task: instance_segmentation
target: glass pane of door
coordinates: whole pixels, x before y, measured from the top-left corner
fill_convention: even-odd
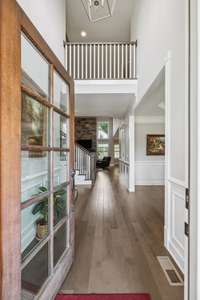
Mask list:
[[[37,295],[40,290],[42,286],[48,278],[49,274],[48,259],[48,250],[49,246],[47,242],[42,248],[34,257],[24,268],[22,272],[22,293],[23,297],[25,300],[29,300],[28,295],[29,293],[29,296],[32,295],[32,299]]]
[[[54,266],[55,266],[61,257],[65,250],[67,246],[67,226],[65,222],[64,224],[61,228],[60,226],[59,230],[55,233],[54,238]]]
[[[42,242],[48,235],[49,231],[49,214],[48,210],[49,204],[49,199],[48,197],[44,197],[39,201],[23,209],[21,215],[22,220],[21,221],[22,230],[21,235],[21,244],[22,260],[24,261],[31,251],[35,250],[37,247],[38,243]]]
[[[22,33],[21,40],[21,51],[22,73],[22,83],[34,90],[42,96],[48,98],[49,98],[49,65],[45,58],[42,56],[40,52],[36,49],[28,38],[23,34]]]
[[[66,83],[56,71],[54,73],[54,105],[61,109],[64,112],[68,114],[69,112],[69,89],[67,84]]]
[[[22,95],[21,140],[22,147],[21,162],[21,245],[22,267],[22,292],[23,300],[28,300],[33,298],[38,295],[46,281],[54,276],[54,269],[57,264],[65,255],[70,244],[68,231],[69,205],[71,202],[69,198],[70,193],[69,172],[70,149],[69,132],[70,125],[69,94],[69,89],[68,85],[50,63],[46,60],[29,39],[22,34]],[[50,94],[50,86],[53,88]]]

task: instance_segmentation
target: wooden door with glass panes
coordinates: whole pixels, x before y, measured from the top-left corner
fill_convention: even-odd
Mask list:
[[[22,29],[21,36],[21,96],[22,100],[21,117],[21,259],[22,263],[21,268],[22,300],[27,300],[36,298],[49,299],[55,294],[71,265],[73,256],[74,228],[72,177],[74,145],[73,132],[73,83],[62,66],[55,57],[37,32],[37,39],[35,40],[35,30],[26,18],[26,23],[30,27]]]

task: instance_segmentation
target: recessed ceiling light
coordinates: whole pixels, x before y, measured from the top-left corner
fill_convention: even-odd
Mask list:
[[[82,37],[86,37],[87,35],[88,34],[84,31],[81,31],[81,35]]]

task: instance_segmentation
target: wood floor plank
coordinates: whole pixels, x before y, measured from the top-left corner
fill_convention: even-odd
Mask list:
[[[71,270],[64,282],[61,290],[71,293],[138,293],[142,292],[150,293],[153,300],[183,300],[183,287],[171,287],[168,283],[160,266],[157,260],[157,256],[169,255],[164,246],[164,187],[137,187],[135,193],[129,193],[120,181],[118,169],[112,167],[110,171],[102,171],[98,172],[96,182],[93,188],[83,187],[79,188],[79,197],[76,204],[76,231],[75,260]]]

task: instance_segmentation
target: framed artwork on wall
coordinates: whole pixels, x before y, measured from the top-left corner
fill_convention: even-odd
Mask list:
[[[165,135],[161,134],[148,134],[147,136],[147,140],[146,153],[148,156],[153,155],[159,155],[157,156],[165,155]]]

